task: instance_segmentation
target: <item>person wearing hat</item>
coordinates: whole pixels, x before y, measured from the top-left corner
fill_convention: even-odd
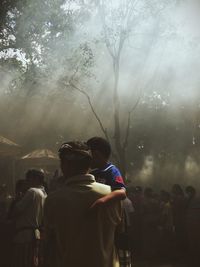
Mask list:
[[[111,187],[96,182],[94,176],[88,173],[91,166],[92,157],[89,148],[85,143],[79,142],[69,142],[62,145],[59,151],[62,172],[65,178],[65,183],[61,189],[49,195],[45,204],[45,232],[47,244],[52,241],[52,236],[55,237],[54,241],[57,257],[47,260],[47,266],[60,267],[118,267],[119,263],[115,252],[114,241],[115,230],[121,220],[121,206],[120,202],[110,203],[110,205],[100,207],[93,212],[90,212],[91,205],[98,199],[111,193]]]

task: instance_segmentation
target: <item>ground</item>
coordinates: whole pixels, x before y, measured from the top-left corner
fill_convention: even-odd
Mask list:
[[[145,261],[141,262],[141,261],[139,262],[135,262],[133,265],[133,267],[186,267],[186,265],[182,263],[164,263],[152,261],[153,262],[149,261]]]

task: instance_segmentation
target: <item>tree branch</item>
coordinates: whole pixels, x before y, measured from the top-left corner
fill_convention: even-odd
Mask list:
[[[127,125],[125,138],[123,146],[124,150],[126,149],[128,145],[128,141],[130,133],[130,129],[131,117],[132,114],[135,110],[139,104],[139,103],[141,99],[141,95],[140,95],[137,100],[136,102],[130,110],[129,109],[128,116],[128,120]]]
[[[115,53],[112,51],[111,46],[107,32],[107,28],[105,18],[105,13],[104,6],[103,2],[101,5],[99,2],[98,6],[99,4],[99,11],[101,19],[103,26],[105,39],[105,43],[108,51],[113,60],[115,59]]]
[[[107,130],[104,126],[98,114],[97,113],[91,100],[91,98],[88,93],[84,90],[80,88],[76,85],[70,80],[70,82],[69,83],[72,88],[78,91],[84,95],[87,99],[92,112],[96,119],[99,125],[107,140],[109,141],[109,136],[107,132]]]
[[[96,111],[89,95],[85,90],[80,88],[76,85],[75,85],[73,81],[79,69],[79,65],[75,70],[75,71],[68,82],[68,86],[69,85],[75,90],[79,92],[85,96],[89,104],[91,110],[99,125],[105,137],[110,144],[110,138],[106,128],[104,126],[99,116]],[[112,154],[113,158],[117,161],[119,160],[118,157],[114,151],[112,149]]]

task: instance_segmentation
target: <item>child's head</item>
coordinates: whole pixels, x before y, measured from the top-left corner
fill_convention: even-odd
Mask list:
[[[93,158],[92,167],[95,168],[102,167],[108,162],[111,155],[111,147],[108,141],[103,138],[99,137],[93,137],[87,141],[87,145],[90,147],[92,154]]]

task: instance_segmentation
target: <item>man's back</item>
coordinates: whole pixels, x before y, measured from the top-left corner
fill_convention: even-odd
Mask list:
[[[43,188],[42,187],[40,188],[30,188],[26,193],[24,197],[17,203],[15,208],[18,215],[16,220],[16,224],[17,234],[15,238],[16,243],[17,242],[31,242],[33,238],[33,230],[35,229],[39,229],[41,226],[43,222],[43,209],[45,200],[47,195]]]
[[[110,187],[95,182],[94,177],[90,175],[84,175],[71,178],[67,183],[64,188],[53,194],[47,199],[45,210],[45,214],[47,231],[53,231],[56,236],[58,251],[60,258],[59,267],[115,267],[119,266],[116,258],[114,246],[114,236],[116,226],[120,223],[121,215],[120,203],[114,204],[107,207],[103,207],[94,212],[89,212],[89,208],[97,199],[110,193],[111,191]]]

